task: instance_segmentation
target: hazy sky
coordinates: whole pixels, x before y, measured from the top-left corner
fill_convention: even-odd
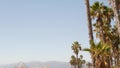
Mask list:
[[[12,63],[22,61],[26,62],[33,61],[64,61],[68,62],[70,58],[70,57],[73,53],[71,50],[71,46],[73,42],[73,41],[77,41],[81,44],[83,48],[89,47],[88,40],[87,21],[86,17],[85,4],[84,0],[0,0],[0,64],[8,63]],[[85,59],[86,57],[88,61],[89,60],[89,56],[88,53],[84,53]]]

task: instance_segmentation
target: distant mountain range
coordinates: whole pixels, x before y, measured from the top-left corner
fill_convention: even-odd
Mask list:
[[[1,65],[0,64],[0,68],[71,68],[71,65],[69,63],[65,62],[52,61],[46,62],[42,62],[34,61],[36,62],[31,62],[25,63],[21,62],[13,64]]]

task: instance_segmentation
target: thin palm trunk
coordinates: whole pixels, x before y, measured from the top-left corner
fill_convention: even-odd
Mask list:
[[[87,17],[88,25],[89,37],[89,42],[92,41],[94,41],[92,28],[92,25],[90,13],[90,9],[89,0],[85,0],[86,6],[86,11],[87,9],[86,13],[87,11]],[[93,68],[95,68],[95,59],[94,58],[92,59],[93,63]]]
[[[89,39],[92,40],[93,40],[93,36],[92,27],[91,18],[90,13],[90,9],[89,0],[85,0],[86,4],[87,14],[88,25],[89,35]]]
[[[78,61],[78,55],[76,55],[76,64],[77,62],[76,68],[80,67],[79,66]]]

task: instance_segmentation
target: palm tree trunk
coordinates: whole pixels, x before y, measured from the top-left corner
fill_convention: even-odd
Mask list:
[[[90,13],[90,9],[89,0],[85,0],[86,4],[87,14],[88,25],[89,35],[89,39],[93,41],[93,37],[92,26]]]
[[[119,16],[120,12],[119,10],[120,6],[119,8],[120,2],[119,0],[108,0],[111,5],[112,8],[114,12],[114,14],[116,21],[117,31],[119,35],[119,40],[120,38],[120,14]],[[119,61],[120,60],[119,57],[119,53],[117,59],[116,57],[117,60],[118,61]],[[118,68],[119,66],[118,62],[116,62],[118,63],[116,64]]]
[[[76,64],[77,62],[76,68],[80,67],[79,66],[78,61],[78,55],[76,55]]]
[[[92,25],[90,13],[90,7],[89,0],[85,0],[86,6],[86,8],[87,12],[86,10],[87,16],[88,25],[89,37],[89,42],[92,41],[94,41],[92,28]],[[93,63],[93,68],[95,68],[95,59],[94,58],[92,59]]]

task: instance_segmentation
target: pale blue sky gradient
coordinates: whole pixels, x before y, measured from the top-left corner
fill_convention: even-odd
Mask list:
[[[63,61],[68,62],[70,58],[70,57],[73,53],[71,50],[71,46],[73,42],[73,41],[77,41],[81,44],[83,48],[89,47],[87,26],[86,11],[85,4],[84,0],[1,0],[0,3],[0,64],[12,63],[22,61],[26,62],[33,61]],[[88,53],[81,52],[84,53],[85,59],[86,57],[89,62],[89,57]],[[103,1],[105,0],[101,0]]]

